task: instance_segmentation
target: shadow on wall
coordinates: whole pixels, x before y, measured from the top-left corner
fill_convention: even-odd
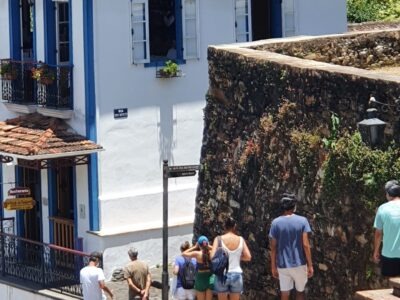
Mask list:
[[[159,156],[159,162],[161,166],[163,160],[167,159],[171,165],[174,161],[173,150],[176,146],[176,142],[177,118],[177,112],[175,108],[172,103],[163,103],[160,107],[157,125],[158,134]]]

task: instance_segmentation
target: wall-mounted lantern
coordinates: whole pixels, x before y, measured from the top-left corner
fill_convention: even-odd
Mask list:
[[[384,130],[387,123],[377,118],[377,109],[373,108],[369,108],[367,111],[367,118],[358,123],[358,128],[361,134],[363,142],[372,147],[375,147],[383,144],[384,138]]]

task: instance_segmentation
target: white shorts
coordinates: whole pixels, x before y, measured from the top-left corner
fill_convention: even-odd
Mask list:
[[[292,268],[278,268],[279,279],[280,285],[280,290],[283,292],[292,290],[294,286],[298,292],[303,292],[308,279],[307,272],[307,266],[305,265],[304,265]]]
[[[175,293],[173,297],[174,299],[179,300],[194,300],[195,298],[195,291],[192,289],[185,289],[181,287],[179,288],[177,288]]]

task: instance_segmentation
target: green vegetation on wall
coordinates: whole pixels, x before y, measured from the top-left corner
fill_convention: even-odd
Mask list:
[[[367,207],[375,210],[384,199],[383,186],[387,180],[400,178],[400,150],[393,142],[386,150],[372,149],[364,144],[358,131],[351,135],[346,135],[338,139],[335,148],[330,150],[329,154],[323,168],[324,173],[323,180],[323,197],[326,199],[336,199],[342,195],[344,191],[349,191],[358,199],[364,201]]]
[[[385,20],[390,21],[395,20],[400,18],[400,2],[397,0],[347,0],[347,13],[348,21],[354,23]]]

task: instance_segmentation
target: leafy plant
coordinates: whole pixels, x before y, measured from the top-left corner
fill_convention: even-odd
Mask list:
[[[44,64],[40,64],[37,68],[32,68],[31,70],[32,74],[32,78],[43,84],[51,84],[55,79],[55,73],[51,70],[50,70],[48,66]]]
[[[326,149],[334,149],[336,146],[336,141],[338,136],[340,121],[339,117],[334,113],[332,113],[331,117],[330,136],[327,138],[323,138],[322,141],[323,144]]]
[[[348,21],[356,23],[372,21],[385,20],[395,20],[400,18],[400,3],[396,0],[347,0],[347,13]]]
[[[360,133],[356,133],[339,138],[334,149],[331,149],[327,160],[324,166],[323,189],[326,198],[335,199],[345,191],[350,191],[354,194],[357,194],[359,199],[365,202],[368,207],[376,208],[384,197],[383,189],[382,188],[387,180],[400,177],[400,151],[394,143],[385,150],[372,149],[363,143]]]
[[[11,62],[2,62],[0,68],[0,75],[4,78],[8,77],[13,78],[15,78],[17,74],[16,70],[13,66]]]
[[[173,77],[177,76],[179,72],[179,68],[178,64],[171,60],[169,60],[165,62],[165,66],[159,70],[160,75],[164,77]]]

